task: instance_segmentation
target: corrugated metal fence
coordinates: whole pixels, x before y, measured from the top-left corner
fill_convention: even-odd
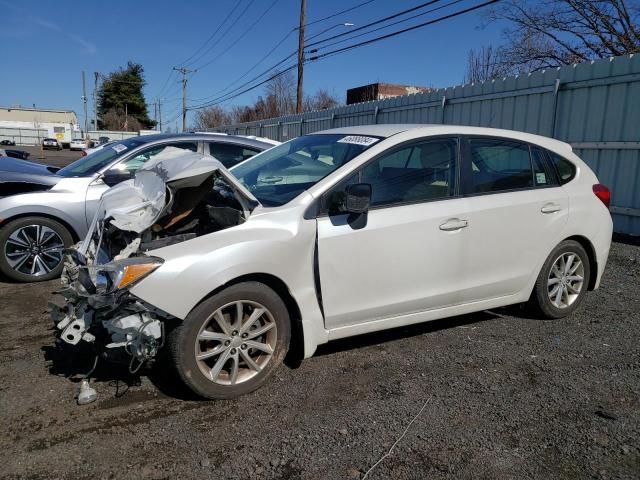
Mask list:
[[[418,94],[352,105],[326,110],[222,127],[216,130],[235,134],[263,136],[282,141],[304,134],[330,128],[381,123],[444,123],[512,129],[553,137],[571,143],[574,149],[596,172],[600,180],[611,188],[613,193],[612,208],[615,231],[640,235],[640,55],[628,55],[482,83],[447,88],[424,94]]]
[[[8,140],[16,142],[17,145],[24,145],[33,146],[38,145],[42,139],[49,136],[48,129],[24,128],[0,127],[0,140]]]

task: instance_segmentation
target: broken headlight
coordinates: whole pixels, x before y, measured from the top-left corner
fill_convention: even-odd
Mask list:
[[[138,257],[114,261],[106,265],[101,266],[96,273],[96,277],[95,281],[97,293],[111,293],[115,291],[127,288],[144,278],[162,265],[163,260],[156,257]]]

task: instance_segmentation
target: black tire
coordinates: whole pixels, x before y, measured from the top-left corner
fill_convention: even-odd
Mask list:
[[[15,270],[9,263],[7,256],[8,249],[7,242],[10,236],[15,232],[22,228],[32,225],[37,225],[47,227],[55,232],[62,241],[64,248],[70,247],[73,243],[72,235],[64,225],[50,218],[34,216],[30,216],[17,219],[9,222],[0,229],[0,272],[9,279],[18,282],[35,282],[51,280],[60,276],[63,268],[62,252],[60,252],[60,262],[47,273],[39,275],[32,275]]]
[[[258,389],[268,380],[282,363],[288,349],[291,333],[290,319],[286,306],[281,298],[269,286],[256,282],[246,282],[233,285],[207,299],[193,309],[181,324],[168,335],[169,357],[179,376],[186,386],[199,396],[210,399],[228,399],[237,397]],[[214,312],[224,306],[237,301],[255,302],[265,307],[271,314],[276,325],[275,346],[269,360],[259,373],[235,385],[222,385],[205,376],[196,359],[196,340],[202,328]],[[216,363],[216,357],[211,361]]]
[[[547,258],[539,274],[529,301],[527,306],[532,313],[547,319],[556,319],[566,317],[575,311],[583,301],[587,291],[590,279],[590,264],[588,255],[583,246],[578,242],[571,240],[566,240],[557,245]],[[554,305],[550,297],[550,290],[549,279],[553,265],[562,255],[574,253],[581,260],[584,273],[582,283],[579,292],[571,304],[560,308]]]

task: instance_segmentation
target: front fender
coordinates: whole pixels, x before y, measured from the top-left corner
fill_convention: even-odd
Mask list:
[[[315,246],[316,224],[315,220],[295,222],[264,221],[252,218],[244,224],[150,252],[148,254],[164,259],[164,264],[150,275],[132,288],[131,292],[144,301],[180,319],[184,319],[190,311],[213,291],[239,277],[255,274],[267,274],[277,277],[288,287],[302,314],[302,323],[305,342],[305,356],[310,356],[318,343],[327,342],[322,313],[319,307],[314,284],[313,259]]]

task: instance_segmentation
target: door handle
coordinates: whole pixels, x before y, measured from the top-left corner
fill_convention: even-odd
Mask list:
[[[448,220],[444,223],[439,226],[440,230],[447,231],[454,231],[459,230],[468,226],[468,221],[466,220],[455,218],[453,218]]]
[[[541,208],[541,212],[545,214],[553,213],[558,212],[561,210],[561,206],[553,203],[549,203],[545,205]]]

